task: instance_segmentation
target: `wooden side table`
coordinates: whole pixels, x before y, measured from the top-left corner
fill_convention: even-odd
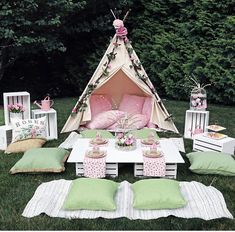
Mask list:
[[[32,118],[35,119],[40,118],[46,116],[47,126],[46,130],[47,132],[47,139],[50,140],[56,139],[58,138],[57,127],[57,114],[56,110],[55,110],[51,108],[49,111],[44,111],[40,109],[38,109],[32,110]]]
[[[196,135],[193,140],[193,150],[196,151],[215,151],[222,152],[230,154],[234,154],[235,143],[235,139],[230,137],[228,137],[218,140],[210,138],[207,137],[202,134],[198,134],[200,135]]]
[[[21,113],[21,119],[29,119],[30,117],[30,95],[29,93],[24,91],[25,92],[9,92],[3,93],[4,107],[4,115],[5,123],[6,125],[10,125],[11,123],[10,113],[8,107],[8,105],[13,104],[13,105],[19,103],[23,105],[25,109],[25,111]]]
[[[186,113],[185,118],[185,122],[184,137],[186,138],[193,139],[193,138],[195,135],[196,130],[200,129],[202,132],[206,132],[209,120],[209,111],[189,110],[187,110]]]

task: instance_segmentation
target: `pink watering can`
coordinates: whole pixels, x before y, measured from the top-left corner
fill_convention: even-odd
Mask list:
[[[45,100],[41,100],[41,105],[35,101],[34,104],[35,104],[40,108],[42,109],[40,110],[49,111],[51,107],[54,103],[54,101],[49,99],[51,98],[48,96],[47,96],[43,99]]]

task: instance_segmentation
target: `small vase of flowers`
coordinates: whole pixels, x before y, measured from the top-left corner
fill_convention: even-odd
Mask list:
[[[136,148],[136,140],[132,134],[125,135],[124,133],[118,133],[116,137],[117,139],[116,144],[115,142],[115,147],[119,150],[124,151],[128,151],[135,150]]]
[[[20,103],[15,103],[17,104],[10,104],[8,105],[8,109],[10,113],[10,118],[22,119],[22,114],[25,110],[24,106]]]

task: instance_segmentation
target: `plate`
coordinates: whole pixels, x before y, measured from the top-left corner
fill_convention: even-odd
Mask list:
[[[153,145],[155,142],[158,146],[159,142],[155,140],[154,140],[151,142],[146,139],[142,139],[144,140],[141,140],[141,143],[145,145]]]
[[[100,151],[95,153],[92,151],[87,151],[86,153],[86,157],[91,158],[95,158],[96,159],[105,157],[107,154],[105,151]]]
[[[206,129],[212,130],[216,132],[221,131],[226,129],[227,128],[217,125],[210,125],[206,127],[208,128]]]
[[[150,151],[143,151],[143,155],[146,157],[151,158],[159,158],[163,156],[163,153],[161,151],[157,151],[157,153],[150,153]]]
[[[93,140],[90,140],[90,143],[94,145],[101,145],[109,143],[108,142],[108,140],[104,139],[100,141],[97,142],[95,139],[91,139]]]
[[[205,137],[217,140],[219,140],[227,137],[228,136],[220,133],[209,132],[207,132],[203,134],[204,137],[205,135]]]

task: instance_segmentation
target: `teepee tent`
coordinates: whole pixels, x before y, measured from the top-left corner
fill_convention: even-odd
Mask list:
[[[104,94],[112,97],[113,104],[118,106],[124,94],[128,94],[149,97],[153,98],[152,110],[150,120],[151,123],[162,129],[173,131],[179,133],[156,91],[145,71],[129,40],[126,38],[127,30],[124,26],[122,20],[116,19],[114,22],[116,33],[113,38],[103,57],[88,84],[80,97],[61,132],[69,132],[74,130],[78,130],[80,126],[85,124],[91,120],[90,96],[94,94]]]

